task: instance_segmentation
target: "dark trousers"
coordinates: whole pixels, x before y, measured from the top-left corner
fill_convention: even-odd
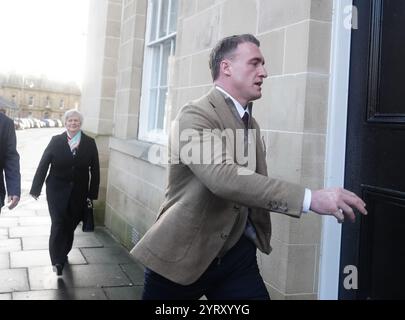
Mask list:
[[[264,300],[269,300],[270,298],[258,269],[256,253],[256,246],[248,239],[243,235],[236,245],[220,259],[216,258],[210,265],[200,278],[193,284],[185,286],[175,283],[163,277],[147,268],[145,270],[145,278],[143,295],[142,299],[147,300],[177,300],[198,299],[205,295],[208,300],[243,300],[247,299]]]
[[[77,226],[80,221],[80,216],[76,212],[72,212],[70,200],[67,210],[64,214],[51,214],[51,231],[49,239],[49,251],[52,265],[59,264],[63,264],[66,262],[68,253],[71,251],[73,245],[74,237],[74,232]]]

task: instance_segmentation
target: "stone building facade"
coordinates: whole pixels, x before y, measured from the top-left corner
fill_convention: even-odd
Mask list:
[[[18,108],[15,102],[8,100],[1,96],[0,97],[0,112],[4,113],[5,114],[9,117],[11,118],[15,118],[18,112]]]
[[[269,76],[264,82],[262,99],[254,103],[253,115],[259,122],[268,150],[268,169],[271,176],[317,189],[327,185],[328,131],[332,109],[330,101],[332,58],[332,26],[339,21],[332,15],[334,5],[340,1],[324,0],[162,0],[92,0],[91,9],[86,77],[81,103],[85,118],[85,130],[96,137],[101,155],[103,189],[97,215],[99,223],[104,223],[129,251],[153,223],[164,196],[166,177],[166,166],[152,163],[147,154],[157,145],[165,146],[169,124],[181,106],[207,92],[213,86],[208,66],[208,56],[215,43],[223,37],[240,33],[253,33],[260,40]],[[310,212],[299,220],[272,212],[273,230],[272,244],[273,250],[270,256],[258,253],[258,262],[267,287],[273,299],[316,299],[320,297],[321,261],[322,246],[326,245],[322,233],[327,224],[320,216]],[[158,12],[167,13],[159,17]]]
[[[15,74],[9,74],[5,75],[0,75],[0,95],[6,99],[15,103],[17,107],[17,111],[13,113],[16,118],[34,118],[41,119],[45,118],[54,119],[61,119],[65,111],[74,108],[79,108],[81,97],[81,93],[79,87],[73,83],[63,83],[49,80],[45,77],[24,76]]]

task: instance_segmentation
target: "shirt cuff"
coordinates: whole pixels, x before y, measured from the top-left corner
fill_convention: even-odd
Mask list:
[[[303,204],[303,213],[308,213],[310,209],[311,202],[312,196],[311,190],[306,188],[305,190],[305,194]]]

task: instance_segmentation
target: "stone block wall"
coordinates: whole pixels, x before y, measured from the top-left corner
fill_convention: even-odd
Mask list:
[[[121,35],[119,43],[119,52],[117,64],[117,81],[115,93],[114,116],[113,114],[114,124],[113,134],[109,144],[110,151],[109,160],[108,181],[105,216],[105,224],[113,233],[128,249],[132,248],[153,222],[164,196],[166,172],[164,167],[152,165],[147,159],[147,154],[151,144],[137,140],[138,136],[142,74],[147,8],[147,0],[124,0],[122,8]]]
[[[121,20],[123,0],[92,0],[90,3],[90,9],[87,42],[87,49],[86,66],[84,75],[83,88],[80,110],[83,114],[84,118],[83,129],[86,133],[95,138],[99,152],[101,177],[99,200],[95,202],[95,216],[97,224],[104,224],[105,216],[105,207],[109,158],[109,140],[113,132],[113,123],[114,117],[118,59],[120,38],[121,38]]]

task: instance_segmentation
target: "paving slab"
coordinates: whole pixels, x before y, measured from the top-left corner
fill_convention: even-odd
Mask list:
[[[46,207],[46,209],[39,209],[35,210],[37,216],[49,216],[49,211]]]
[[[7,240],[8,238],[8,229],[0,229],[0,240]]]
[[[132,282],[133,286],[142,286],[144,283],[144,269],[141,267],[136,263],[133,263],[129,264],[122,264],[120,265],[125,274],[129,277]]]
[[[1,214],[4,217],[25,217],[36,216],[35,211],[27,209],[17,209],[21,207],[19,205],[18,207],[12,210],[4,209],[2,209]]]
[[[126,250],[122,247],[116,246],[117,247],[99,248],[84,248],[80,250],[84,256],[89,264],[121,264],[134,262],[134,261]]]
[[[143,288],[143,286],[134,286],[132,287],[121,287],[105,288],[103,289],[109,300],[141,300],[142,296]]]
[[[48,205],[45,199],[41,200],[43,201],[31,201],[30,199],[28,203],[27,201],[27,208],[28,208],[32,211],[39,210],[48,209]]]
[[[49,249],[49,236],[38,236],[36,237],[26,237],[22,238],[22,244],[23,250],[34,250]],[[75,235],[74,239],[73,248],[88,248],[103,247],[103,244],[92,234],[87,235]]]
[[[0,270],[4,269],[8,269],[10,268],[10,264],[9,253],[0,253]]]
[[[23,251],[15,252],[10,253],[10,260],[11,268],[23,268],[39,266],[46,266],[51,265],[51,262],[48,250],[31,250],[27,251]],[[70,253],[68,254],[69,264],[86,264],[86,261],[81,253],[79,249],[72,249]]]
[[[24,237],[35,236],[49,235],[50,233],[50,226],[20,226],[16,227],[11,227],[9,230],[9,237],[12,238]]]
[[[33,237],[23,237],[22,240],[22,248],[24,251],[33,250],[45,250],[49,248],[49,236],[35,236]]]
[[[3,239],[1,240],[0,241],[0,253],[12,252],[19,251],[22,249],[21,246],[21,240],[19,239]]]
[[[0,215],[0,228],[7,228],[15,226],[19,225],[18,224],[18,219],[20,218],[14,217],[16,218],[6,217],[1,217]]]
[[[29,290],[27,271],[26,269],[10,269],[6,270],[1,270],[0,275],[0,293],[9,293],[15,291],[25,291]]]
[[[51,225],[51,220],[49,216],[36,216],[34,217],[20,217],[19,220],[19,225],[22,226],[37,226],[44,225],[48,226]]]
[[[13,300],[107,300],[107,297],[103,290],[99,288],[66,288],[62,289],[60,288],[57,290],[42,290],[38,291],[18,292],[14,292],[12,295]],[[58,282],[61,283],[61,287],[63,287],[63,281],[62,279]]]
[[[4,227],[5,228],[0,228],[0,236],[4,237],[8,237],[8,232],[9,234],[8,228]]]
[[[95,233],[88,233],[90,234],[76,235],[75,236],[73,246],[73,247],[78,248],[99,248],[103,247],[103,245],[101,241],[93,234]]]
[[[106,265],[66,265],[63,271],[63,276],[59,279],[63,279],[64,287],[71,288],[80,288],[91,287],[93,288],[108,287],[131,286],[131,282],[118,265],[104,264]],[[60,288],[60,280],[58,284],[58,278],[51,267],[33,267],[28,270],[31,289],[35,290],[56,289]]]
[[[96,227],[94,231],[94,233],[98,240],[102,243],[104,247],[113,247],[120,246],[119,241],[115,240],[113,235],[104,228]]]
[[[12,300],[12,296],[11,293],[2,293],[4,294],[0,294],[0,300]]]
[[[91,234],[94,232],[84,232],[82,231],[82,227],[81,223],[80,223],[75,230],[74,234],[76,235],[74,236],[79,235],[84,235]]]

